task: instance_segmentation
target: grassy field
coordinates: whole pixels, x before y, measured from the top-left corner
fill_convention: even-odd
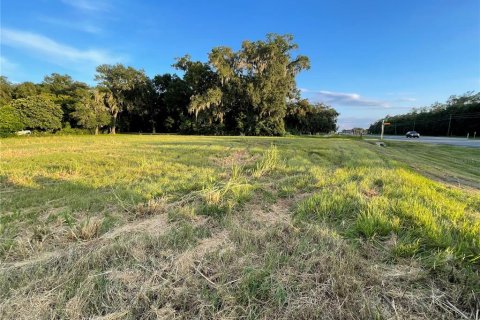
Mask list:
[[[65,318],[143,319],[158,318],[373,319],[455,319],[480,317],[480,149],[389,142],[385,149],[359,139],[307,137],[278,138],[118,135],[10,138],[1,140],[0,195],[0,318],[34,319]]]
[[[395,159],[402,163],[406,163],[412,168],[426,175],[435,179],[459,186],[469,186],[480,190],[480,150],[477,148],[470,148],[468,147],[460,148],[453,146],[429,144],[415,144],[400,142],[388,142],[389,147],[383,150],[389,159]]]

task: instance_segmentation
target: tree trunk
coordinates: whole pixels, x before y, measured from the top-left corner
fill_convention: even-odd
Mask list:
[[[116,134],[116,127],[117,117],[118,113],[116,111],[113,115],[112,113],[112,117],[110,130],[110,134]]]
[[[152,133],[155,134],[156,132],[155,123],[156,122],[152,121]]]
[[[99,128],[97,125],[95,128],[95,135],[98,135],[99,133]]]

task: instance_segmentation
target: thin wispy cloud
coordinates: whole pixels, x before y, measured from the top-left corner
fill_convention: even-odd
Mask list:
[[[56,41],[43,35],[24,31],[2,28],[1,31],[1,35],[2,45],[5,45],[17,48],[24,49],[38,57],[60,65],[64,65],[67,63],[92,64],[99,65],[97,64],[118,62],[124,60],[119,56],[113,55],[106,51],[97,49],[79,49]]]
[[[413,102],[417,101],[417,99],[410,96],[414,96],[415,94],[411,92],[389,92],[385,94],[388,96],[392,96],[392,98],[388,100],[390,100],[398,102]]]
[[[397,101],[402,102],[414,102],[418,100],[415,98],[404,97],[402,98],[398,98]]]
[[[17,64],[10,61],[10,60],[3,56],[0,56],[1,75],[3,76],[12,72],[16,70],[18,66]]]
[[[414,92],[406,91],[400,91],[396,92],[387,92],[386,95],[393,96],[410,96],[415,94]]]
[[[104,0],[61,0],[63,3],[70,6],[83,11],[108,11],[112,8],[109,2]]]
[[[20,83],[19,79],[23,77],[27,77],[29,75],[22,66],[18,62],[14,61],[11,60],[13,59],[8,58],[3,55],[4,56],[0,56],[0,75],[5,77],[9,80],[8,81],[15,84]]]
[[[103,29],[97,26],[93,23],[86,21],[79,21],[71,19],[70,20],[64,19],[58,19],[44,16],[40,16],[38,19],[43,22],[56,26],[63,27],[88,33],[95,34],[99,34],[103,32]]]
[[[337,124],[340,130],[345,129],[353,129],[354,127],[367,128],[368,128],[370,124],[378,120],[375,116],[369,117],[356,117],[352,116],[348,117],[343,117],[341,116],[338,120]]]
[[[340,113],[337,124],[340,130],[345,129],[351,129],[355,127],[368,128],[370,124],[377,120],[382,116],[378,112],[401,112],[412,107],[405,104],[416,100],[414,98],[393,96],[389,99],[381,99],[367,98],[357,93],[336,92],[323,90],[310,90],[305,88],[300,90],[305,96],[314,101],[326,103],[336,108]],[[345,114],[350,115],[345,117]]]
[[[337,92],[322,90],[311,90],[303,88],[299,90],[308,96],[311,100],[326,103],[336,107],[340,106],[343,107],[362,107],[362,109],[410,109],[412,106],[405,106],[405,103],[415,102],[416,98],[407,97],[403,97],[387,99],[381,99],[367,98],[357,93],[351,93]]]
[[[313,94],[313,99],[330,104],[334,106],[338,105],[345,106],[375,107],[382,108],[388,108],[392,105],[387,101],[383,100],[371,99],[363,97],[356,93],[349,93],[326,91],[313,91],[306,89],[301,89],[302,92],[310,94]]]

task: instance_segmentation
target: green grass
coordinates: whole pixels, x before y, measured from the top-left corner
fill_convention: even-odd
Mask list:
[[[416,144],[397,142],[387,142],[388,147],[383,151],[388,158],[392,158],[404,164],[433,178],[452,184],[463,186],[471,186],[477,189],[480,189],[480,170],[477,169],[480,167],[480,148],[469,148],[467,147],[461,148],[453,146],[429,144]]]
[[[212,318],[216,317],[273,318],[389,318],[394,317],[443,318],[472,317],[478,310],[480,251],[480,199],[478,162],[480,151],[471,148],[391,143],[384,149],[359,139],[307,137],[278,138],[116,135],[112,136],[79,136],[10,138],[1,140],[0,193],[0,317],[14,317],[28,309],[27,318],[86,318],[104,315],[121,318],[157,317]]]

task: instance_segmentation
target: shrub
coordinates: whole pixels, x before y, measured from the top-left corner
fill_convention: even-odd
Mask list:
[[[0,135],[7,135],[23,129],[24,126],[22,122],[19,114],[16,109],[9,105],[0,108]]]
[[[71,128],[70,124],[67,122],[64,126],[60,131],[56,132],[57,135],[81,135],[92,134],[93,132],[92,130],[79,128]]]
[[[63,112],[60,106],[55,104],[48,95],[37,95],[12,101],[11,105],[19,115],[21,121],[26,129],[43,130],[56,130],[61,128],[61,121],[63,116]]]

